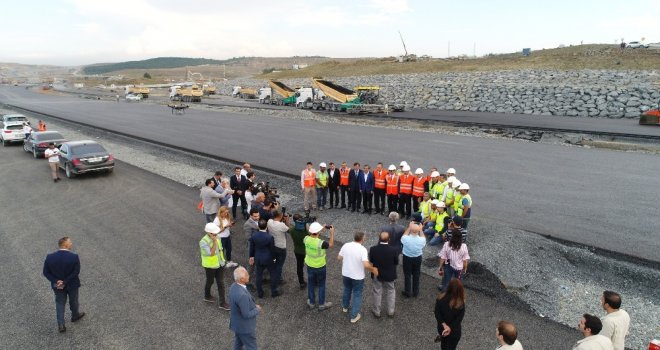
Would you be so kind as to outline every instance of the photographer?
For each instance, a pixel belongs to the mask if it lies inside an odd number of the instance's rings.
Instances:
[[[273,257],[275,261],[274,275],[270,277],[275,279],[275,285],[282,285],[282,272],[287,253],[286,250],[286,234],[289,229],[289,217],[279,210],[274,210],[272,219],[268,220],[267,225],[268,232],[274,237]]]
[[[273,201],[269,199],[265,199],[262,207],[260,210],[260,215],[261,219],[268,220],[272,218],[273,217],[272,213],[273,209],[278,209],[279,207],[278,203]]]
[[[307,226],[308,222],[307,218],[303,218],[300,214],[294,214],[293,219],[294,223],[288,231],[291,236],[294,246],[294,255],[296,259],[296,269],[299,285],[301,290],[307,286],[304,277],[305,245],[303,241],[308,235]]]

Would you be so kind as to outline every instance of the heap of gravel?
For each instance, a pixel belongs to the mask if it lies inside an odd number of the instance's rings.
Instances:
[[[477,217],[471,223],[468,243],[472,259],[465,283],[467,288],[480,291],[514,307],[530,308],[542,317],[547,317],[570,326],[575,326],[583,313],[604,314],[599,304],[599,296],[605,289],[615,290],[623,295],[623,308],[631,314],[632,322],[627,344],[633,349],[643,349],[652,338],[660,338],[660,329],[657,321],[660,314],[660,293],[657,287],[660,276],[660,269],[656,264],[595,252],[588,248],[564,244],[536,234],[508,227],[494,220]],[[120,160],[192,187],[197,187],[217,169],[227,173],[236,165],[84,127],[74,124],[46,118],[51,130],[59,130],[69,139],[97,139]],[[320,222],[335,225],[339,242],[351,242],[354,231],[359,230],[367,232],[365,246],[375,245],[379,226],[387,223],[386,216],[352,213],[339,209],[314,212]],[[279,190],[281,203],[291,213],[302,212],[299,181],[257,170],[258,181],[268,181]],[[437,278],[437,247],[426,247],[424,254],[423,272]],[[282,117],[283,111],[265,112],[260,110],[258,116]],[[249,114],[256,113],[251,109],[246,109]]]

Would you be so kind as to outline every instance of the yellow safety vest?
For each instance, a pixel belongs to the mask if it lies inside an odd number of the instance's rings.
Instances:
[[[464,206],[462,203],[462,200],[461,200],[456,210],[456,214],[460,216],[463,216]],[[468,194],[467,194],[463,197],[466,199],[468,199],[468,204],[471,208],[472,204],[472,200],[470,195]]]
[[[316,180],[317,178],[319,183],[316,184],[316,188],[322,188],[327,187],[328,183],[328,173],[327,171],[323,172],[320,171],[316,173]]]
[[[206,234],[200,241],[200,246],[201,262],[203,267],[208,268],[219,268],[225,265],[225,259],[223,250],[222,245],[220,239],[218,239],[217,251],[213,256],[207,255],[205,251],[202,247],[202,242],[206,243],[210,247],[212,247],[213,243],[210,237]]]
[[[445,199],[445,201],[446,207],[450,207],[453,206],[454,190],[450,188],[448,188],[447,191],[447,195]]]
[[[443,213],[437,215],[435,223],[435,230],[436,232],[440,232],[443,230],[444,226],[444,218],[448,217],[449,216],[445,210]]]
[[[315,268],[320,268],[326,266],[326,250],[322,248],[323,240],[316,237],[306,236],[303,241],[305,248],[305,264],[310,267]]]
[[[454,193],[454,202],[452,206],[454,210],[455,214],[456,213],[458,212],[461,201],[462,195],[458,191]]]

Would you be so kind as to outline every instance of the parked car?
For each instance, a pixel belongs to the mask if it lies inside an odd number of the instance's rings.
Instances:
[[[15,122],[2,122],[2,130],[0,133],[0,139],[2,142],[3,146],[7,146],[9,143],[16,142],[22,142],[25,138],[25,134],[23,131],[23,122],[19,121],[20,122]]]
[[[104,172],[111,173],[114,169],[115,164],[113,156],[107,152],[103,146],[96,142],[91,140],[86,140],[82,141],[73,141],[63,143],[60,147],[60,158],[59,167],[64,170],[67,177],[72,178],[77,175],[92,172]]]
[[[141,101],[142,99],[142,95],[140,94],[129,94],[125,96],[126,101]]]
[[[35,158],[43,157],[45,151],[48,147],[49,143],[53,142],[57,147],[63,143],[67,141],[59,132],[55,131],[45,131],[43,132],[32,132],[24,142],[23,149],[27,152],[31,152]]]
[[[660,42],[655,42],[657,43],[651,43],[647,44],[648,49],[649,48],[660,49]]]
[[[21,114],[5,114],[7,115],[3,115],[2,120],[3,123],[8,122],[19,122],[21,123],[25,121],[28,121],[27,117]]]
[[[638,41],[631,41],[633,42],[629,42],[627,45],[628,48],[648,48],[649,46],[648,44],[644,44]]]

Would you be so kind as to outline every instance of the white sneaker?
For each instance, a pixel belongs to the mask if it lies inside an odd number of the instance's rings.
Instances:
[[[232,261],[229,261],[226,265],[227,268],[231,268],[239,266],[238,265],[238,264]]]
[[[350,321],[351,323],[355,323],[359,321],[361,319],[361,315],[359,312],[354,319],[353,317]]]

